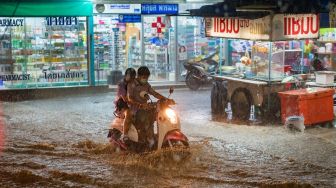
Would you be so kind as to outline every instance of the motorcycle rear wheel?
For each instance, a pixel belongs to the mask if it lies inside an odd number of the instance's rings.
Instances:
[[[195,78],[196,75],[195,74],[197,73],[193,72],[189,72],[186,77],[186,84],[188,87],[190,89],[194,91],[198,90],[199,89],[201,85],[201,81],[199,79]]]

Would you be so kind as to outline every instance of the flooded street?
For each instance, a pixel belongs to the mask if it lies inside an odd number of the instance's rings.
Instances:
[[[1,120],[5,123],[0,132],[1,142],[1,131],[5,133],[5,141],[3,149],[0,153],[0,187],[278,187],[336,187],[336,129],[317,127],[306,129],[304,133],[292,133],[280,125],[256,126],[238,125],[212,121],[210,110],[210,90],[203,90],[192,92],[186,89],[177,89],[172,96],[178,104],[174,107],[181,117],[182,130],[191,142],[191,157],[181,162],[174,161],[168,157],[169,152],[159,152],[143,155],[127,154],[113,151],[106,138],[109,126],[113,119],[113,105],[114,93],[98,94],[94,96],[84,95],[42,100],[15,102],[2,102]],[[167,90],[163,91],[167,97]]]

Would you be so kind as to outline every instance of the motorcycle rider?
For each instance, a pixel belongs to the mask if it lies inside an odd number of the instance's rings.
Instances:
[[[155,120],[155,114],[151,105],[147,104],[147,102],[149,99],[149,94],[160,100],[162,99],[169,100],[173,99],[168,99],[160,94],[154,90],[148,82],[150,74],[149,68],[145,66],[141,66],[137,72],[137,78],[131,83],[127,85],[127,95],[130,106],[135,119],[135,126],[138,131],[139,139],[139,143],[145,143],[150,149],[154,145],[155,141],[154,140],[154,129],[153,124]]]
[[[128,107],[127,90],[127,85],[133,82],[136,76],[136,70],[132,68],[128,68],[127,70],[126,68],[124,79],[123,79],[118,83],[117,88],[117,94],[114,102],[115,104],[115,109],[114,114],[117,118],[124,119],[123,124],[123,133],[122,137],[128,137],[126,136],[129,130],[131,124],[132,123],[128,121],[127,122],[126,117],[130,116],[131,112],[129,106]],[[113,123],[114,124],[121,124],[116,119]],[[110,137],[111,133],[110,132],[108,137]]]

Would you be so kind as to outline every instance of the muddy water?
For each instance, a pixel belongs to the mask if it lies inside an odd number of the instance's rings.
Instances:
[[[212,121],[209,104],[209,91],[192,92],[185,90],[179,90],[173,95],[178,104],[175,108],[181,115],[183,130],[191,141],[191,151],[163,151],[139,155],[115,151],[108,143],[106,137],[107,130],[112,120],[112,107],[113,93],[88,96],[10,103],[3,103],[3,113],[1,117],[4,122],[4,132],[6,136],[5,146],[0,158],[0,187],[153,187],[336,187],[336,130],[317,127],[311,128],[302,133],[291,133],[279,125],[257,126],[236,125]],[[172,157],[174,153],[183,154],[191,153],[188,158],[182,159]]]

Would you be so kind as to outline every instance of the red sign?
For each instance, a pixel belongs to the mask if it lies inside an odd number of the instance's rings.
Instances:
[[[206,32],[207,36],[213,37],[234,38],[252,40],[264,40],[277,41],[286,40],[301,39],[318,38],[319,30],[319,16],[315,14],[277,14],[272,17],[268,16],[258,19],[223,18],[216,17],[210,18],[206,18],[205,21]]]
[[[152,23],[152,28],[156,28],[157,29],[157,33],[161,33],[162,32],[162,28],[165,28],[165,24],[163,22],[162,24],[161,17],[157,17],[157,21]]]
[[[249,19],[233,18],[223,18],[219,17],[211,18],[206,18],[206,32],[207,36],[221,37],[228,38],[235,38],[251,40],[270,40],[270,30],[271,32],[270,21],[271,20],[270,16],[266,16],[266,17],[258,19],[253,20]]]
[[[251,20],[245,19],[225,18],[214,18],[214,32],[231,33],[239,33],[240,27],[249,27],[249,21]]]
[[[319,33],[319,27],[320,23],[319,20],[319,16],[315,14],[281,14],[279,15],[275,15],[273,19],[274,24],[273,25],[273,39],[280,40],[298,39],[317,38]]]

